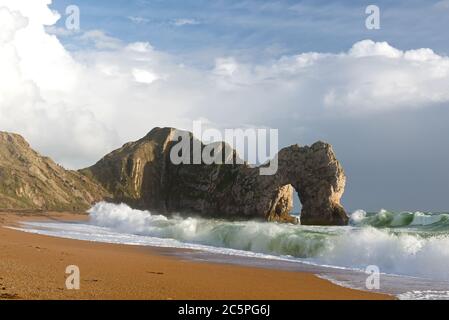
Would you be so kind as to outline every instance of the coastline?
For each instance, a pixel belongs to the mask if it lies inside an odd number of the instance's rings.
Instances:
[[[262,268],[186,260],[176,256],[167,256],[160,253],[157,248],[92,242],[50,237],[4,228],[8,226],[16,226],[22,221],[39,221],[43,220],[64,221],[86,220],[88,216],[83,214],[44,212],[0,212],[0,299],[117,299],[158,300],[233,299],[266,300],[357,299],[395,299],[388,295],[361,291],[342,287],[320,278],[311,273],[303,272],[267,269]],[[67,290],[65,286],[65,270],[68,265],[79,265],[81,276],[81,290]]]

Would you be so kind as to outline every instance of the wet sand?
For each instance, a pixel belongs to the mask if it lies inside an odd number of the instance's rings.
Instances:
[[[44,236],[9,229],[4,226],[18,226],[19,221],[31,221],[50,220],[61,221],[86,220],[87,216],[83,214],[64,213],[12,212],[0,212],[0,299],[149,299],[153,300],[180,299],[192,300],[201,299],[283,299],[287,300],[320,299],[393,299],[388,295],[366,292],[344,288],[317,277],[311,273],[294,272],[233,265],[191,261],[177,257],[163,255],[157,248],[97,243]],[[67,275],[65,272],[68,265],[77,265],[80,270],[80,290],[67,290],[65,284]]]

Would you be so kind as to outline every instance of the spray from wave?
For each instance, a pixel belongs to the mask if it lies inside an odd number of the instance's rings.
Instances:
[[[232,249],[292,258],[312,263],[364,270],[369,265],[377,265],[383,273],[416,276],[435,279],[449,280],[449,241],[448,214],[402,213],[394,213],[383,210],[376,214],[369,214],[360,210],[353,213],[351,217],[351,227],[318,227],[248,221],[244,222],[234,222],[212,219],[172,217],[152,214],[148,211],[134,210],[123,204],[117,205],[106,203],[99,203],[89,211],[92,224],[122,233],[176,240],[182,242]]]

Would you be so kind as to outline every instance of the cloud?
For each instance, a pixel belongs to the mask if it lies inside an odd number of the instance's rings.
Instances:
[[[216,59],[214,73],[220,76],[231,76],[236,72],[238,68],[238,64],[234,58],[230,57],[231,58],[220,58]]]
[[[85,32],[77,38],[83,42],[87,43],[91,43],[98,49],[117,49],[121,47],[122,45],[121,41],[115,38],[108,36],[104,31],[100,30],[90,30]]]
[[[69,165],[74,165],[84,162],[86,158],[91,158],[98,153],[99,148],[105,150],[102,146],[113,145],[116,138],[115,134],[96,118],[92,111],[78,104],[76,99],[64,99],[67,93],[75,89],[82,68],[71,57],[65,50],[56,38],[45,33],[42,27],[43,22],[55,23],[57,16],[52,16],[53,12],[40,9],[46,8],[47,1],[33,1],[32,10],[22,2],[18,1],[6,3],[2,0],[0,6],[1,35],[0,40],[0,115],[0,129],[19,132],[25,135],[37,148],[50,153]],[[32,15],[38,13],[42,14],[37,17]],[[29,12],[28,17],[22,14]]]
[[[64,37],[71,36],[77,33],[77,31],[68,29],[63,27],[58,27],[53,25],[51,26],[47,26],[45,29],[48,34],[56,35],[57,36]]]
[[[173,126],[189,130],[194,119],[204,118],[217,126],[237,127],[248,126],[278,127],[285,123],[296,122],[295,132],[306,132],[308,122],[351,117],[363,118],[375,114],[430,108],[449,101],[449,58],[437,54],[430,49],[400,50],[385,42],[359,41],[342,53],[310,52],[286,56],[277,60],[254,63],[239,60],[237,56],[216,57],[210,64],[210,68],[191,66],[179,57],[158,50],[146,42],[125,43],[108,35],[100,30],[91,30],[74,37],[88,46],[75,52],[68,52],[53,34],[49,34],[43,26],[53,26],[59,16],[48,8],[49,0],[35,0],[29,8],[29,1],[0,1],[0,129],[23,133],[38,149],[70,167],[79,167],[91,164],[113,148],[127,141],[141,137],[154,126]]]
[[[137,52],[142,53],[144,53],[149,52],[153,50],[153,48],[149,42],[135,42],[127,45],[126,49]]]
[[[150,84],[159,79],[160,79],[159,75],[156,74],[150,70],[144,70],[135,68],[135,69],[132,70],[132,73],[136,82],[147,84]]]
[[[150,20],[146,18],[138,16],[128,16],[127,18],[132,22],[136,24],[144,24],[149,22]]]
[[[173,21],[173,25],[177,26],[177,27],[189,25],[197,25],[201,23],[198,20],[189,18],[179,18],[174,20]]]
[[[28,24],[28,19],[27,19],[16,12],[11,12],[8,8],[4,7],[0,7],[0,42],[5,43],[11,41],[14,36],[16,31],[27,26]]]

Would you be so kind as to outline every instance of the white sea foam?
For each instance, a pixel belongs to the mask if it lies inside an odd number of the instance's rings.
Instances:
[[[404,293],[397,296],[400,300],[449,300],[449,291],[444,291],[426,290],[420,291],[422,290],[416,290]]]
[[[357,225],[361,223],[366,217],[367,214],[366,211],[362,210],[357,210],[351,214],[350,217],[350,224],[353,225]]]
[[[370,227],[366,227],[359,229],[354,229],[333,239],[320,254],[317,260],[329,264],[363,269],[368,265],[376,265],[380,267],[381,272],[394,274],[425,277],[436,279],[449,280],[449,269],[446,267],[449,263],[449,239],[448,235],[433,236],[425,238],[417,234],[397,233],[391,233],[387,231]]]

